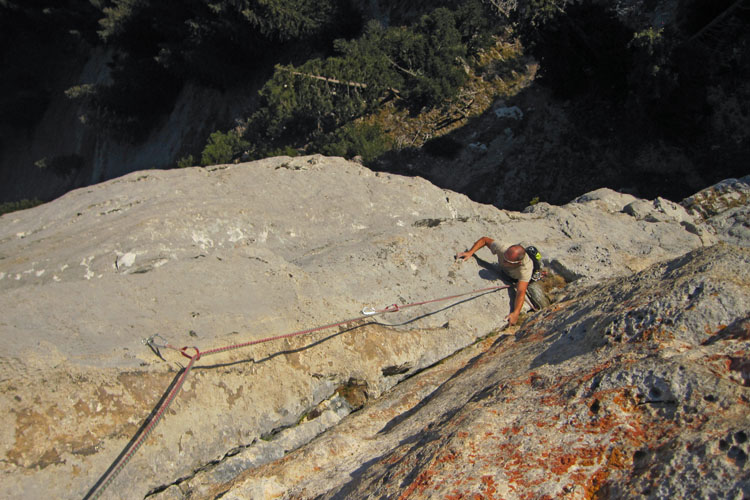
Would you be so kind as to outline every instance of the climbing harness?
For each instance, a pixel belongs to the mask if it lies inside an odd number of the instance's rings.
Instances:
[[[499,285],[475,290],[445,297],[402,305],[392,304],[381,309],[366,307],[362,309],[362,315],[354,318],[317,327],[284,334],[202,351],[194,346],[177,347],[171,344],[158,333],[142,340],[143,344],[152,349],[156,355],[163,359],[159,349],[170,349],[178,352],[189,360],[187,365],[167,396],[158,407],[154,409],[153,416],[120,455],[84,498],[84,500],[89,500],[97,499],[112,482],[134,455],[156,426],[179,392],[195,363],[203,357],[262,343],[299,336],[351,323],[382,314],[397,312],[412,307],[449,300],[466,296],[495,291],[509,288],[509,285]]]

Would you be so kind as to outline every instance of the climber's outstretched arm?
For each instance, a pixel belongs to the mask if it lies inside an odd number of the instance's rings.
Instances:
[[[484,236],[475,242],[471,249],[467,251],[458,253],[455,258],[464,261],[472,257],[474,253],[480,249],[485,246],[488,246],[495,241],[488,237]]]
[[[530,282],[524,281],[519,281],[517,284],[513,311],[505,318],[509,323],[510,326],[514,325],[517,321],[524,303],[527,289]]]

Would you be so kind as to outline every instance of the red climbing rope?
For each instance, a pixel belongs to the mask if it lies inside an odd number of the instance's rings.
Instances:
[[[294,337],[332,328],[346,324],[355,322],[370,317],[381,314],[393,312],[408,308],[431,303],[449,300],[459,297],[508,288],[508,285],[502,285],[479,289],[464,293],[421,302],[417,302],[404,305],[393,304],[379,310],[372,310],[368,312],[363,311],[363,315],[350,319],[313,328],[281,335],[254,340],[242,343],[212,349],[201,352],[199,356],[205,356],[241,348],[271,341]]]
[[[378,310],[367,308],[363,309],[361,316],[334,323],[281,335],[264,338],[203,351],[194,346],[176,347],[166,342],[159,344],[155,343],[155,338],[163,338],[157,334],[143,341],[157,352],[159,348],[175,350],[190,360],[169,394],[155,411],[154,417],[142,430],[139,435],[123,452],[86,496],[83,500],[96,499],[108,487],[133,456],[153,430],[175,398],[185,381],[195,362],[205,356],[229,351],[262,343],[299,336],[359,321],[377,315],[394,312],[417,306],[454,299],[466,296],[509,288],[509,285],[499,285],[434,299],[402,305],[393,304]],[[192,355],[187,353],[187,349],[192,349],[196,352]]]
[[[120,456],[84,499],[97,499],[105,489],[106,489],[134,455],[156,426],[177,395],[185,381],[194,364],[200,358],[200,354],[196,348],[196,354],[192,357],[186,355],[190,360],[177,382],[169,393],[167,397],[161,405],[152,419],[141,432],[137,440],[133,441],[123,454]]]

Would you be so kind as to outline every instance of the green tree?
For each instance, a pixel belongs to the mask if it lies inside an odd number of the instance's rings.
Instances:
[[[111,64],[111,83],[96,85],[93,94],[88,97],[89,121],[136,140],[148,131],[148,125],[155,123],[158,117],[171,110],[185,82],[189,81],[221,89],[231,88],[270,71],[274,61],[282,52],[296,58],[306,57],[315,50],[325,51],[334,36],[350,32],[349,23],[342,22],[351,12],[350,3],[333,0],[112,0],[97,3],[101,11],[99,36],[104,44],[113,49],[115,56]]]
[[[210,136],[208,142],[201,155],[201,164],[205,166],[208,165],[223,164],[228,163],[241,154],[251,145],[236,132],[232,130],[228,132],[215,131]]]
[[[247,137],[255,146],[255,154],[259,156],[289,145],[302,149],[316,145],[327,144],[329,148],[351,141],[352,137],[341,137],[353,130],[344,126],[359,117],[378,109],[387,97],[397,95],[399,104],[414,111],[435,106],[454,96],[467,77],[465,67],[470,45],[473,53],[490,43],[492,30],[499,28],[488,23],[488,12],[479,0],[461,1],[455,13],[447,8],[437,8],[413,25],[385,27],[376,21],[367,22],[361,36],[349,40],[339,39],[332,42],[336,55],[311,59],[299,65],[279,65],[259,93],[261,106],[248,120]]]
[[[417,31],[421,36],[419,52],[422,59],[422,78],[419,78],[414,89],[410,94],[418,104],[431,105],[437,104],[443,100],[454,96],[459,87],[465,82],[467,76],[463,66],[466,55],[466,47],[463,43],[461,35],[456,26],[456,20],[452,12],[444,8],[439,8],[421,19]]]

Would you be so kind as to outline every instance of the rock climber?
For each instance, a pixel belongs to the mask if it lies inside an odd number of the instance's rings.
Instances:
[[[480,249],[487,246],[493,254],[497,255],[501,271],[509,278],[517,283],[513,310],[505,318],[510,325],[514,325],[518,320],[534,270],[534,263],[527,253],[525,248],[519,244],[508,245],[485,236],[476,241],[470,250],[458,253],[455,258],[463,262],[469,259]],[[537,304],[540,306],[548,304]]]

